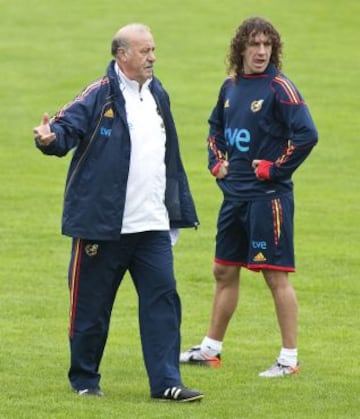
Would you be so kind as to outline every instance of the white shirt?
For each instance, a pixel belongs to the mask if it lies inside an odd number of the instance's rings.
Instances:
[[[123,234],[154,230],[169,230],[169,221],[165,202],[166,174],[165,157],[165,149],[166,135],[163,121],[157,109],[156,103],[149,89],[150,80],[146,81],[141,87],[137,81],[129,80],[121,71],[116,64],[115,69],[119,77],[120,88],[124,96],[131,143],[131,154],[124,213],[121,233]]]

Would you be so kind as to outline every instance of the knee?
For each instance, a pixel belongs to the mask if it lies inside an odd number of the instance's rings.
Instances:
[[[287,272],[277,271],[267,271],[263,273],[266,282],[268,286],[272,291],[276,291],[277,290],[291,288],[292,286],[289,280]]]
[[[216,280],[217,281],[225,280],[227,276],[227,271],[225,266],[221,265],[215,264],[213,268],[213,273],[214,277]]]
[[[213,274],[218,284],[219,283],[224,283],[222,284],[229,283],[238,282],[239,280],[239,269],[238,267],[225,265],[215,264],[213,268]]]

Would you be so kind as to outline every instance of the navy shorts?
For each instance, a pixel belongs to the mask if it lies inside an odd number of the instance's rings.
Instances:
[[[255,271],[266,269],[293,272],[295,271],[293,229],[294,207],[293,195],[289,194],[276,198],[243,202],[224,201],[220,209],[217,226],[215,262],[224,265],[239,265]]]

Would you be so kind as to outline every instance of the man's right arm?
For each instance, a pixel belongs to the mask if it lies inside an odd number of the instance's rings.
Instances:
[[[71,103],[66,105],[51,118],[45,113],[42,119],[41,124],[33,129],[36,145],[44,154],[51,155],[55,155],[61,157],[65,155],[71,150],[77,147],[81,141],[85,138],[88,130],[91,125],[91,118],[94,114],[94,109],[96,101],[96,89],[87,94],[87,89],[76,97]]]

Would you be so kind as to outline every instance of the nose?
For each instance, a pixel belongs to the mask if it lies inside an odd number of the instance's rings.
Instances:
[[[261,54],[264,54],[266,50],[265,45],[262,43],[260,43],[259,46],[259,51],[257,51]]]
[[[156,58],[154,51],[151,51],[148,56],[148,60],[152,62],[155,62]]]

